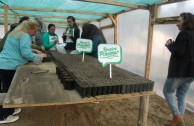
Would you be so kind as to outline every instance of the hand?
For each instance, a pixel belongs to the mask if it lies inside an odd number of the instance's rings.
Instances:
[[[54,42],[56,45],[59,41],[58,40],[54,40]]]
[[[44,51],[45,50],[44,46],[41,46],[41,50]]]
[[[66,37],[71,37],[71,35],[69,34],[65,34]]]
[[[172,39],[169,39],[167,40],[165,45],[168,45],[173,43]]]
[[[66,33],[66,30],[64,30],[63,35],[67,34]]]
[[[39,54],[42,54],[42,52],[36,49],[32,49],[32,52]]]
[[[43,57],[47,57],[47,54],[41,53],[43,54],[39,54],[39,56],[43,58]]]

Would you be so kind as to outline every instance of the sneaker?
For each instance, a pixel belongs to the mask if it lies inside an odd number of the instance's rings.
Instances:
[[[12,113],[13,116],[19,114],[21,112],[21,108],[17,108],[16,110],[15,108],[13,115]]]
[[[16,116],[10,115],[5,119],[0,121],[0,124],[11,123],[17,121],[19,118],[19,116]]]

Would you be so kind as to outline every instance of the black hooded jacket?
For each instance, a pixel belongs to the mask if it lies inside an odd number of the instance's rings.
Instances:
[[[170,50],[171,54],[169,65],[168,74],[168,78],[172,78],[177,77],[177,78],[184,77],[194,77],[194,30],[190,31],[181,31],[178,35],[174,43],[165,46]]]

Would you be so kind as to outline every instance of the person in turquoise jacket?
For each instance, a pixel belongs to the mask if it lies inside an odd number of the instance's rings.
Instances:
[[[36,61],[36,60],[41,58],[46,57],[46,55],[39,52],[40,54],[34,54],[31,48],[31,44],[32,40],[31,41],[31,36],[34,36],[38,29],[38,24],[36,21],[30,20],[28,21],[24,21],[11,32],[9,34],[5,42],[4,48],[3,49],[0,53],[0,78],[2,82],[2,85],[1,90],[3,93],[7,93],[17,68],[22,65],[26,64],[29,60],[32,61]],[[10,109],[0,108],[0,124],[13,122],[19,119],[19,116],[12,116],[16,114],[17,114],[22,110],[20,109]]]
[[[55,46],[59,41],[58,42],[58,37],[55,33],[55,30],[56,28],[54,24],[49,24],[48,27],[48,32],[44,33],[42,37],[42,43],[45,49],[48,50],[56,50]]]

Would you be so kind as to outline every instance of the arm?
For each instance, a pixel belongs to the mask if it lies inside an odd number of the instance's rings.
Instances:
[[[42,54],[42,52],[36,49],[32,49],[32,52],[38,54]]]
[[[184,54],[187,44],[188,40],[187,39],[187,34],[184,32],[180,32],[176,39],[176,41],[170,44],[166,45],[166,46],[172,54],[179,56],[182,56]]]
[[[46,50],[47,48],[47,50],[53,47],[54,45],[55,47],[55,43],[49,43],[49,37],[48,33],[44,33],[42,37],[42,43]]]
[[[31,45],[31,39],[29,35],[27,34],[25,34],[21,36],[20,41],[20,50],[22,57],[23,57],[28,60],[33,61],[38,57],[38,55],[32,52]]]
[[[67,28],[63,33],[62,37],[64,44],[66,41],[66,35],[65,35],[67,30]]]
[[[76,41],[79,37],[80,39],[80,32],[79,28],[75,28],[74,33],[74,38],[73,36],[69,37],[72,39],[75,44],[76,42]]]

